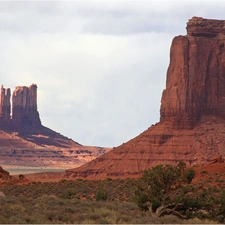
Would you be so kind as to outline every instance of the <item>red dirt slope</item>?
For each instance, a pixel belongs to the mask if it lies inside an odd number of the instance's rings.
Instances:
[[[188,130],[184,129],[180,130],[174,130],[169,123],[159,123],[150,127],[150,128],[135,138],[92,161],[78,168],[67,170],[65,176],[72,177],[93,177],[97,178],[112,177],[135,176],[140,174],[143,170],[161,163],[164,164],[176,164],[182,159],[187,165],[187,166],[207,163],[212,159],[219,155],[225,155],[225,121],[224,119],[212,116],[203,116],[194,129]]]

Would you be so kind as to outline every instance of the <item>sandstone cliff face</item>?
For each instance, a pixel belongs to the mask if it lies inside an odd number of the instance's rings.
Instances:
[[[68,177],[80,177],[97,178],[123,176],[135,176],[140,175],[143,170],[161,163],[166,163],[175,164],[182,160],[188,165],[207,163],[211,159],[219,155],[225,156],[225,52],[224,48],[225,40],[225,21],[202,19],[204,18],[193,17],[187,24],[187,36],[176,36],[172,42],[170,54],[170,62],[167,74],[166,88],[163,92],[161,101],[160,118],[160,122],[152,126],[137,137],[122,145],[112,150],[108,153],[76,169],[68,170],[64,175]]]
[[[197,36],[203,36],[214,37],[218,34],[222,34],[225,35],[225,20],[205,19],[201,17],[194,17],[188,21],[187,26],[187,33],[188,35]]]
[[[37,87],[34,83],[32,85],[28,87],[24,86],[18,86],[13,93],[12,100],[13,107],[12,110],[12,117],[13,125],[16,127],[26,126],[37,127],[41,125],[41,123],[37,109]]]
[[[222,117],[225,117],[225,52],[224,48],[225,40],[225,21],[214,20],[210,20],[194,17],[187,24],[187,35],[175,37],[172,43],[170,55],[170,63],[167,74],[166,88],[163,92],[162,96],[160,114],[161,115],[160,122],[171,121],[175,128],[181,129],[186,128],[193,128],[202,115],[214,115]]]
[[[0,128],[13,131],[23,130],[36,129],[41,127],[41,123],[38,112],[37,107],[37,85],[33,84],[28,87],[24,86],[20,86],[16,87],[13,93],[12,98],[12,106],[10,100],[11,96],[11,92],[9,88],[5,88],[1,85],[0,96]],[[10,115],[11,111],[11,106],[12,108],[12,116]]]

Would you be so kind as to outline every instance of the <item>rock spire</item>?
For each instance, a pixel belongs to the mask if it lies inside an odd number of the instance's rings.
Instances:
[[[6,122],[4,123],[8,123],[10,119],[10,99],[11,95],[10,90],[9,88],[4,88],[2,84],[0,92],[0,124]]]

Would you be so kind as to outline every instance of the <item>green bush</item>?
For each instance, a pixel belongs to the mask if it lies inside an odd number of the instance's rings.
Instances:
[[[188,183],[190,184],[195,175],[195,170],[191,169],[189,169],[185,171],[184,174],[185,177]]]
[[[95,197],[96,199],[96,201],[106,201],[108,198],[108,192],[104,189],[101,187],[100,187],[97,192]]]
[[[61,196],[63,198],[67,199],[71,199],[75,197],[77,193],[77,190],[74,188],[68,188],[64,191],[63,192]]]

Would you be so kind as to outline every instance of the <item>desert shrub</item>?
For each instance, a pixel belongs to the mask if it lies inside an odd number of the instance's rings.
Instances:
[[[208,171],[204,170],[203,170],[199,173],[204,174],[208,174]]]
[[[166,214],[174,214],[182,218],[186,217],[186,213],[190,208],[188,205],[183,203],[185,199],[185,190],[181,187],[190,183],[193,178],[195,174],[194,170],[189,169],[189,170],[184,171],[185,164],[181,162],[177,166],[167,165],[158,165],[150,169],[144,171],[142,177],[138,180],[136,184],[137,188],[133,199],[138,205],[141,209],[150,211],[152,215],[159,217],[163,216]],[[190,199],[190,196],[186,197]],[[183,209],[185,205],[185,210]]]
[[[75,211],[73,207],[66,207],[64,210],[65,213],[74,213]]]
[[[66,179],[62,179],[61,178],[60,183],[66,183],[68,181]]]
[[[8,218],[12,216],[12,211],[9,204],[4,204],[1,208],[1,214],[3,217]]]
[[[112,182],[112,178],[106,178],[107,183],[108,182]]]
[[[108,192],[104,189],[101,187],[100,187],[97,192],[96,195],[96,201],[106,201],[108,198]]]
[[[99,215],[95,213],[90,213],[88,216],[89,219],[92,220],[97,220],[101,218],[100,215]]]
[[[23,180],[25,178],[24,175],[20,174],[19,175],[19,180]]]
[[[195,175],[195,170],[191,169],[189,169],[185,171],[184,174],[185,178],[189,184],[190,184]]]
[[[97,220],[97,223],[100,224],[111,224],[108,220],[104,218],[99,218],[101,219]]]
[[[8,218],[4,217],[6,216],[0,215],[0,224],[6,224],[8,222]]]
[[[74,188],[67,188],[66,191],[65,189],[61,195],[61,197],[67,199],[71,199],[75,197],[77,193],[77,190]]]
[[[46,224],[50,223],[52,224],[67,223],[71,224],[74,223],[78,224],[85,223],[85,224],[89,223],[98,224],[102,223],[107,224],[109,223],[114,224],[127,224],[131,223],[133,224],[140,223],[144,224],[155,223],[175,223],[173,222],[183,223],[183,220],[179,220],[171,216],[159,218],[152,218],[148,212],[140,211],[137,205],[132,202],[125,203],[117,201],[112,202],[100,201],[83,201],[74,199],[66,199],[55,197],[57,196],[41,195],[43,196],[33,199],[28,199],[25,197],[21,197],[7,196],[1,199],[0,206],[0,223],[10,223],[23,224],[27,223],[32,224]],[[214,200],[216,205],[220,205],[212,197],[212,205]],[[222,206],[219,210],[222,212]],[[204,196],[208,196],[206,192]]]

